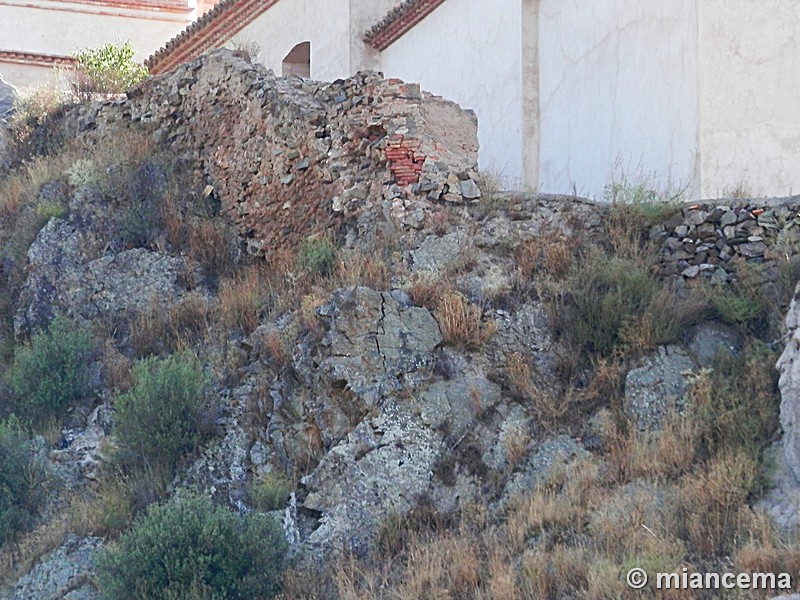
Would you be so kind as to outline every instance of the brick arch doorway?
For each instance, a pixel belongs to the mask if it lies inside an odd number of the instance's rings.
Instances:
[[[294,75],[305,78],[310,78],[311,74],[311,43],[307,41],[298,44],[287,54],[282,63],[282,76]]]

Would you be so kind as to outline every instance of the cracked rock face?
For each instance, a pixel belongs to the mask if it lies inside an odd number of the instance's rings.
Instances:
[[[443,341],[437,323],[427,309],[410,306],[402,295],[375,291],[367,288],[360,287],[337,292],[330,303],[320,311],[320,316],[330,321],[330,329],[321,345],[327,349],[326,356],[319,365],[330,381],[344,381],[348,389],[359,395],[369,405],[375,405],[383,395],[402,386],[400,376],[430,366],[431,351]]]
[[[319,525],[309,537],[306,543],[316,555],[345,550],[364,555],[382,520],[391,515],[403,515],[415,506],[418,498],[429,489],[432,468],[443,448],[443,437],[441,433],[426,426],[406,400],[393,398],[385,404],[380,415],[362,422],[342,442],[327,453],[315,471],[303,480],[303,485],[309,491],[302,508],[319,514]]]
[[[294,363],[294,376],[273,383],[268,401],[272,406],[272,416],[266,436],[275,453],[276,466],[293,471],[308,460],[308,447],[331,448],[344,439],[368,414],[379,412],[383,399],[425,378],[433,359],[433,351],[442,341],[438,325],[427,309],[410,306],[402,293],[377,292],[367,288],[360,287],[336,291],[329,302],[318,311],[328,330],[319,343],[301,347]]]
[[[318,312],[327,329],[319,342],[297,347],[291,376],[272,388],[272,414],[263,438],[253,444],[249,457],[283,470],[309,466],[300,483],[298,508],[302,522],[304,555],[317,560],[344,551],[366,554],[386,517],[405,514],[416,506],[421,496],[429,497],[443,510],[455,510],[460,497],[475,496],[480,487],[474,476],[451,463],[452,481],[435,476],[436,468],[457,449],[476,454],[478,462],[489,446],[499,443],[494,435],[472,435],[482,419],[501,403],[501,388],[464,362],[444,380],[434,374],[433,364],[442,339],[438,325],[428,309],[412,306],[403,292],[380,292],[364,287],[337,290]],[[310,465],[306,451],[316,443],[319,451]],[[505,412],[497,408],[500,422]]]

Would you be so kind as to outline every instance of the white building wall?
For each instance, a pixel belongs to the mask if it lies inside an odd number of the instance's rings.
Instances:
[[[522,49],[521,0],[448,0],[381,54],[381,69],[387,77],[397,77],[410,82],[419,82],[423,89],[459,103],[463,108],[474,110],[478,115],[480,149],[479,160],[482,169],[500,176],[507,186],[519,187],[523,180]]]
[[[23,92],[44,85],[57,85],[63,87],[65,84],[57,80],[57,73],[52,67],[35,65],[23,64],[12,62],[6,62],[0,59],[0,73],[5,81],[14,85],[19,91]]]
[[[795,0],[700,0],[700,49],[702,194],[706,197],[725,195],[741,184],[748,194],[780,196],[800,193],[800,66],[800,3]]]
[[[280,75],[283,60],[296,44],[307,41],[311,42],[311,78],[323,81],[330,81],[351,76],[349,0],[328,0],[320,1],[298,0],[282,0],[266,11],[231,39],[227,46],[232,47],[239,43],[255,43],[261,48],[257,60]]]
[[[136,60],[142,62],[168,40],[176,35],[188,24],[191,13],[163,13],[152,11],[102,7],[102,15],[92,11],[97,7],[84,4],[73,5],[65,2],[51,2],[44,1],[15,4],[0,3],[0,21],[2,28],[0,35],[0,49],[69,56],[81,48],[101,46],[105,43],[132,40],[136,53]]]
[[[0,50],[16,51],[65,56],[70,56],[80,48],[97,47],[110,42],[132,41],[136,53],[135,59],[141,62],[184,28],[192,15],[188,8],[185,12],[164,12],[142,9],[125,9],[110,7],[99,7],[85,4],[46,0],[23,2],[7,0],[0,2]],[[0,63],[0,72],[7,81],[20,88],[52,82],[54,70],[41,66],[13,63]]]
[[[350,41],[351,69],[355,71],[379,68],[380,53],[364,42],[364,34],[383,18],[391,9],[397,5],[399,0],[350,0]]]
[[[696,0],[541,0],[539,17],[540,123],[540,190],[549,193],[573,193],[602,199],[606,184],[625,175],[629,181],[644,181],[661,188],[689,185],[689,194],[696,191],[696,168],[698,144],[697,31]],[[729,0],[714,0],[721,5]]]

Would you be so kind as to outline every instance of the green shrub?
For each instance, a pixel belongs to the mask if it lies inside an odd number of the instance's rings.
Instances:
[[[130,392],[117,398],[115,402],[114,434],[117,445],[116,460],[125,469],[139,471],[150,469],[163,472],[168,478],[184,456],[197,449],[208,436],[211,428],[209,424],[210,403],[205,391],[207,380],[197,359],[188,352],[160,360],[153,357],[142,360],[133,367],[134,386]]]
[[[598,255],[585,261],[572,272],[569,282],[568,304],[565,308],[567,312],[562,318],[569,337],[576,347],[601,355],[609,355],[621,341],[620,335],[625,324],[641,316],[647,308],[658,288],[658,282],[637,262]]]
[[[249,490],[250,501],[257,510],[265,512],[282,509],[287,505],[292,489],[291,482],[282,474],[274,473],[270,473],[252,481]]]
[[[23,429],[19,420],[13,416],[8,419],[0,422],[0,546],[15,539],[18,534],[29,527],[44,498],[41,487],[45,479],[46,470],[44,462],[35,454],[32,441]]]
[[[719,286],[715,288],[709,287],[706,292],[710,303],[718,317],[726,323],[737,325],[745,325],[764,318],[764,308],[757,298],[723,286]]]
[[[765,446],[772,442],[779,428],[779,408],[780,402],[774,365],[777,359],[774,351],[760,343],[752,342],[737,356],[719,356],[715,362],[713,371],[702,373],[691,390],[694,417],[705,452],[709,455],[721,455],[727,452],[745,452],[757,459]]]
[[[187,495],[177,497],[167,504],[151,506],[146,515],[112,547],[104,551],[98,558],[98,579],[104,597],[111,599],[172,599],[245,599],[274,597],[280,590],[280,579],[286,547],[280,527],[270,517],[255,515],[241,517],[203,497]]]
[[[16,351],[8,376],[8,380],[12,394],[12,408],[16,413],[35,420],[51,415],[59,415],[67,406],[89,394],[89,368],[94,348],[93,336],[80,324],[58,316],[51,323],[48,329],[33,336],[30,343]]]
[[[314,239],[313,238],[305,241],[298,251],[297,263],[310,274],[314,275],[329,276],[333,271],[335,266],[336,250],[332,244],[327,240]]]
[[[135,53],[131,41],[120,44],[109,43],[99,48],[87,48],[79,50],[74,56],[77,62],[77,71],[76,78],[73,82],[73,91],[80,97],[85,97],[94,93],[120,93],[141,82],[148,76],[147,68],[136,63],[133,59]]]

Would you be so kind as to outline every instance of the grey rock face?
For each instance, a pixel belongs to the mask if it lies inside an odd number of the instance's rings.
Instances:
[[[719,355],[729,357],[738,353],[742,347],[741,335],[732,328],[721,323],[704,323],[696,327],[692,333],[688,347],[689,351],[701,367],[711,367]]]
[[[368,405],[375,405],[383,394],[400,386],[398,379],[400,375],[418,370],[429,365],[432,351],[442,340],[438,324],[427,309],[402,305],[389,293],[380,293],[367,288],[360,287],[337,292],[329,305],[320,309],[320,316],[330,321],[330,329],[321,344],[327,348],[327,357],[318,365],[331,381],[346,381],[347,388],[363,398]]]
[[[308,449],[316,444],[319,451],[301,481],[298,498],[304,554],[314,560],[347,550],[363,555],[374,540],[382,522],[391,515],[403,515],[415,507],[421,495],[427,495],[439,508],[453,510],[464,496],[477,488],[472,477],[452,463],[452,476],[446,484],[435,476],[438,464],[461,445],[466,447],[481,418],[502,401],[501,388],[463,361],[453,360],[454,367],[444,380],[434,375],[434,355],[442,341],[438,325],[427,309],[411,306],[405,294],[359,287],[338,290],[318,312],[326,330],[320,342],[300,345],[294,351],[292,376],[272,388],[272,410],[270,422],[263,438],[251,446],[250,459],[261,463],[253,469],[308,467]],[[496,433],[479,437],[491,444]],[[478,460],[486,448],[478,448]]]
[[[80,538],[70,534],[63,544],[42,558],[28,574],[19,579],[10,595],[6,596],[7,600],[40,600],[44,599],[93,600],[99,599],[99,594],[91,583],[94,567],[94,556],[103,544],[102,539],[90,537]]]
[[[426,426],[410,405],[402,400],[389,400],[380,415],[362,422],[342,442],[327,453],[315,471],[301,482],[309,492],[303,504],[303,509],[320,513],[319,525],[308,538],[307,543],[313,554],[345,550],[364,554],[381,521],[389,516],[405,514],[415,506],[419,496],[429,489],[433,465],[444,448],[442,434]]]
[[[2,76],[0,76],[0,121],[6,120],[13,114],[14,108],[14,104],[18,96],[16,89],[10,84],[3,80]]]
[[[140,248],[97,257],[96,238],[86,230],[62,219],[52,219],[40,232],[28,252],[30,274],[20,294],[19,308],[14,320],[15,332],[17,336],[44,326],[57,314],[64,314],[89,320],[104,316],[119,320],[134,311],[148,308],[154,300],[166,306],[174,303],[180,292],[177,280],[184,263],[181,259]]]
[[[671,412],[679,411],[683,408],[682,403],[688,389],[687,373],[697,369],[698,365],[683,349],[677,346],[660,347],[656,353],[646,358],[641,367],[631,370],[626,377],[624,404],[624,409],[640,431],[651,431],[660,429],[664,420]]]
[[[783,455],[787,466],[796,478],[800,481],[800,430],[800,379],[800,313],[800,303],[797,298],[800,293],[800,286],[797,287],[786,318],[787,334],[787,342],[784,351],[777,364],[780,374],[779,386],[781,395],[780,418],[784,434],[783,441]]]
[[[467,240],[464,232],[453,232],[441,237],[435,236],[430,236],[422,242],[418,249],[412,252],[413,262],[413,271],[418,272],[426,272],[434,274],[445,270],[459,260],[462,255],[462,250]]]
[[[539,446],[535,453],[531,454],[521,471],[515,475],[506,487],[504,501],[523,494],[528,493],[547,481],[548,477],[553,474],[556,468],[565,466],[582,457],[588,456],[588,452],[569,436],[562,435],[546,441]]]

